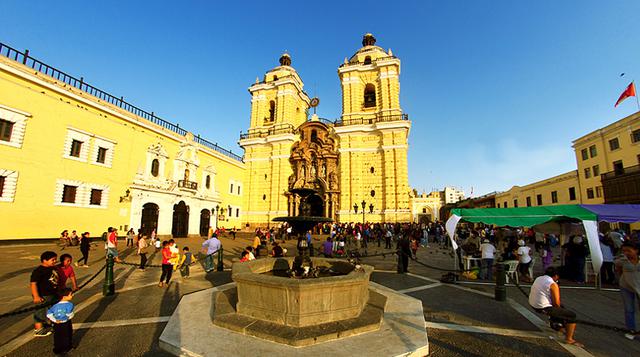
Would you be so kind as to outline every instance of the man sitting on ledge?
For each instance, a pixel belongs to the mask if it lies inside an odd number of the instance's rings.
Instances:
[[[559,272],[557,268],[553,267],[546,268],[545,274],[535,279],[530,291],[529,298],[529,304],[538,312],[547,314],[554,321],[558,321],[562,322],[565,335],[565,339],[566,343],[582,347],[584,346],[578,342],[573,338],[576,327],[576,314],[573,312],[562,307],[560,297],[560,290],[557,282],[559,278]]]

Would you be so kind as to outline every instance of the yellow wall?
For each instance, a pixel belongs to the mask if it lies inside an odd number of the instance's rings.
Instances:
[[[29,113],[23,144],[18,148],[0,145],[0,169],[19,171],[16,192],[13,202],[0,202],[0,216],[4,217],[0,228],[0,239],[55,237],[64,229],[88,231],[97,236],[109,226],[130,226],[130,200],[119,200],[131,186],[137,174],[146,168],[147,149],[151,144],[162,143],[169,156],[164,174],[169,181],[173,180],[173,160],[185,138],[111,105],[106,104],[87,94],[57,83],[52,79],[4,58],[0,58],[0,105]],[[209,201],[221,203],[225,207],[230,204],[240,208],[241,216],[223,224],[240,227],[243,212],[241,195],[229,194],[229,180],[235,180],[241,183],[244,179],[244,164],[196,144],[201,167],[191,171],[190,179],[199,183],[202,190],[203,168],[212,165],[216,168],[215,185],[220,194],[207,194]],[[91,154],[86,163],[64,158],[66,137],[69,127],[88,133],[90,146],[101,137],[115,142],[111,168],[93,164]],[[77,180],[88,183],[108,186],[109,193],[105,208],[73,207],[57,205],[58,199],[55,195],[57,179]],[[179,195],[196,196],[187,192],[177,191]]]
[[[514,186],[508,191],[496,194],[496,207],[503,208],[507,207],[511,208],[515,207],[514,200],[517,200],[517,207],[527,207],[527,197],[529,197],[531,202],[530,206],[539,206],[537,196],[541,194],[543,206],[551,205],[572,204],[577,204],[581,203],[580,192],[578,182],[577,171],[572,171],[544,180],[539,181],[525,186]],[[575,199],[571,201],[569,191],[570,187],[575,189]],[[552,202],[552,192],[556,192],[557,196],[557,202]]]
[[[573,142],[584,204],[595,204],[604,203],[602,185],[600,176],[605,173],[613,171],[613,162],[621,160],[624,168],[640,164],[640,142],[632,142],[632,132],[640,129],[640,113],[636,113],[613,123],[605,127],[592,132],[578,139]],[[618,138],[619,148],[612,151],[609,141]],[[587,190],[593,190],[594,198],[589,198],[587,194]],[[598,167],[600,175],[598,175],[593,175],[594,166]],[[589,169],[591,177],[587,179],[585,169]],[[586,161],[582,155],[583,150],[586,150],[587,156]],[[591,147],[595,147],[595,155],[591,155]]]

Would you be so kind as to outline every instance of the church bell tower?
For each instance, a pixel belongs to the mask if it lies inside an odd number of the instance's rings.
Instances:
[[[256,78],[256,82],[248,88],[251,98],[251,113],[249,132],[241,134],[239,145],[244,148],[246,169],[244,202],[246,222],[251,226],[266,226],[274,217],[288,215],[287,199],[284,195],[288,187],[288,179],[292,172],[289,160],[293,143],[297,140],[296,129],[307,120],[307,113],[310,103],[310,99],[303,89],[303,82],[293,67],[290,55],[286,53],[280,57],[278,66],[266,72],[262,80]]]

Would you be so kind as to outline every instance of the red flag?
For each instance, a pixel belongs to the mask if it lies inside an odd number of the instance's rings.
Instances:
[[[629,97],[631,97],[636,96],[636,92],[634,82],[631,82],[620,96],[614,106],[615,107],[616,107],[622,102]]]

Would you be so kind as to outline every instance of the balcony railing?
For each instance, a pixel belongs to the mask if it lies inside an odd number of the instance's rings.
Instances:
[[[187,180],[179,180],[178,183],[178,187],[180,188],[184,188],[193,190],[197,190],[198,186],[198,183],[196,182],[191,181]]]
[[[291,124],[279,124],[272,127],[267,128],[263,129],[255,129],[246,133],[240,133],[240,139],[263,138],[271,135],[284,134],[294,133],[296,128]]]
[[[640,171],[640,165],[634,165],[636,166],[632,166],[609,172],[602,174],[602,175],[601,179],[604,180],[623,175],[635,173],[639,173]]]
[[[22,52],[0,42],[0,55],[20,63],[52,78],[89,94],[101,100],[116,106],[135,115],[182,136],[187,135],[187,130],[181,128],[178,124],[174,124],[158,117],[152,112],[148,112],[125,101],[123,97],[117,97],[84,82],[84,78],[80,77],[79,79],[29,56],[29,49]],[[211,143],[197,136],[195,141],[233,159],[238,161],[242,161],[242,157],[228,150]]]
[[[408,114],[398,114],[394,115],[378,115],[374,117],[370,118],[360,118],[340,119],[335,122],[335,126],[357,125],[366,124],[372,124],[380,122],[388,122],[395,121],[408,120]]]
[[[608,172],[602,175],[601,178],[604,194],[605,203],[610,204],[635,204],[640,203],[640,165],[628,167],[616,171]]]

